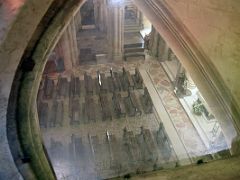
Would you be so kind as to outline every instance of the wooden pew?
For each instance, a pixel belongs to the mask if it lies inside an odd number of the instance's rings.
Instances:
[[[144,89],[144,95],[143,95],[140,97],[143,109],[146,114],[152,113],[153,105],[151,98],[148,91],[146,87]]]
[[[89,143],[91,147],[92,156],[93,156],[95,161],[97,162],[95,163],[99,163],[96,161],[98,161],[98,157],[101,156],[101,150],[100,152],[101,145],[99,141],[98,136],[94,136],[88,135]]]
[[[67,78],[58,77],[60,78],[58,78],[57,89],[57,94],[59,98],[64,98],[68,97],[70,93],[69,92],[69,81],[68,83]]]
[[[86,154],[85,148],[83,144],[82,139],[81,137],[77,137],[77,136],[73,134],[71,137],[71,145],[70,143],[71,154],[74,161],[84,161],[84,156],[85,158]]]
[[[103,94],[100,94],[100,100],[102,111],[102,119],[104,120],[108,119],[112,120],[111,110],[110,105],[108,100],[107,95]]]
[[[88,75],[87,75],[85,72],[84,77],[85,84],[86,94],[90,95],[88,94],[93,95],[94,81],[93,83],[92,77]]]
[[[120,75],[116,72],[112,73],[114,74],[113,78],[113,82],[114,90],[117,91],[121,91],[122,87],[121,89],[121,82],[119,76]]]
[[[155,145],[154,140],[151,133],[149,129],[146,129],[142,127],[141,130],[141,134],[144,140],[145,145],[149,153],[149,159],[150,157],[151,161],[156,162],[158,158],[158,152],[156,147],[156,143]]]
[[[101,92],[107,93],[109,91],[108,88],[108,82],[106,76],[105,78],[105,74],[101,73],[100,74],[100,79],[99,79],[101,82],[101,84],[99,84]]]
[[[131,101],[130,96],[126,97],[124,99],[125,108],[126,106],[128,116],[132,117],[136,115],[136,110]]]
[[[54,101],[50,112],[51,112],[49,123],[49,127],[52,128],[56,126],[56,120],[57,110],[58,106],[57,101]]]
[[[121,83],[123,91],[125,91],[129,90],[129,83],[127,77],[127,73],[124,67],[122,69],[122,74],[119,76]]]
[[[80,81],[78,77],[74,77],[72,74],[71,78],[70,87],[70,97],[80,97]]]
[[[71,106],[71,112],[70,110],[71,114],[71,119],[70,124],[72,125],[76,125],[80,124],[80,105],[79,100],[75,99],[73,99],[71,103],[72,103]]]
[[[85,110],[87,117],[89,121],[94,121],[95,123],[96,119],[96,105],[93,98],[90,96],[86,96],[85,99]]]
[[[56,115],[55,126],[57,126],[62,127],[63,123],[63,114],[64,116],[63,102],[62,101],[58,101],[57,104]]]
[[[107,77],[108,86],[109,88],[109,92],[114,93],[112,92],[116,92],[114,90],[114,86],[113,77]]]
[[[132,76],[131,76],[129,71],[127,71],[126,74],[126,78],[128,82],[129,88],[131,90],[135,89],[134,88],[134,82],[132,78]]]
[[[163,123],[160,123],[159,130],[158,128],[156,139],[157,144],[163,157],[166,161],[169,160],[172,154],[172,149],[171,147],[168,139],[164,128]]]
[[[38,108],[39,110],[39,114],[38,112],[39,116],[39,120],[40,126],[42,128],[47,128],[48,126],[49,110],[48,103],[40,103]]]
[[[107,143],[109,151],[110,157],[110,162],[111,160],[110,164],[111,168],[113,168],[117,170],[121,167],[121,157],[122,157],[121,155],[119,143],[118,143],[116,138],[115,135],[109,134],[107,130],[106,137]]]
[[[47,99],[51,99],[53,94],[54,88],[54,81],[46,77],[44,83],[44,98]]]
[[[127,131],[126,127],[124,130],[123,137],[124,145],[125,147],[130,160],[131,161],[130,164],[137,164],[138,166],[139,161],[143,160],[142,159],[142,156],[140,148],[136,139],[132,131]]]
[[[114,93],[112,99],[113,99],[114,109],[116,114],[118,118],[125,117],[126,117],[126,110],[122,99],[121,94],[118,94]]]
[[[135,68],[135,73],[133,77],[136,90],[137,89],[142,89],[143,87],[143,80],[138,68]]]
[[[138,101],[138,100],[134,91],[129,91],[128,93],[130,94],[128,95],[131,101],[131,103],[135,110],[135,115],[141,115],[142,113],[139,102]]]

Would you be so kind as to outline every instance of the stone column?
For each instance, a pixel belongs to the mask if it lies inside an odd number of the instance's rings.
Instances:
[[[93,0],[94,8],[94,16],[96,29],[100,29],[100,12],[101,2],[98,0]]]
[[[72,20],[63,34],[57,46],[59,49],[59,53],[62,58],[63,57],[65,70],[69,70],[78,65],[78,51],[76,35],[76,27],[74,21]]]
[[[168,60],[169,56],[169,48],[167,44],[163,38],[159,35],[160,36],[159,39],[158,54],[158,60],[161,62]]]
[[[122,60],[123,49],[124,39],[124,16],[123,18],[124,10],[121,2],[109,1],[108,12],[109,13],[108,16],[109,17],[108,22],[108,39],[111,49],[111,50],[110,54],[112,55],[112,59],[115,61]]]
[[[196,86],[189,73],[187,72],[186,71],[186,76],[188,80],[187,87],[190,89],[194,89]]]
[[[106,32],[107,23],[106,19],[107,17],[107,13],[108,9],[107,8],[107,4],[106,0],[95,0],[93,1],[94,3],[94,8],[95,24],[97,29],[102,32]]]
[[[101,2],[100,13],[100,18],[101,22],[100,29],[102,32],[107,32],[107,23],[108,25],[107,17],[108,15],[107,4],[106,0],[101,0],[102,4]]]
[[[156,31],[154,27],[152,27],[151,35],[150,36],[149,47],[149,51],[152,56],[157,57],[158,55],[159,39],[159,35],[157,31]]]
[[[79,10],[74,17],[74,18],[75,25],[76,33],[82,28],[81,19],[81,15],[80,10]]]

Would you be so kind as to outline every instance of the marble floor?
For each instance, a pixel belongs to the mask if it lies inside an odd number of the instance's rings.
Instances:
[[[105,120],[97,116],[96,121],[80,123],[76,125],[71,125],[70,121],[70,102],[68,97],[61,99],[63,103],[63,122],[61,126],[50,128],[41,128],[45,145],[48,152],[58,179],[102,179],[114,177],[130,173],[136,173],[150,171],[155,169],[170,168],[174,168],[180,157],[177,156],[177,148],[173,148],[174,139],[169,138],[172,132],[165,132],[167,140],[168,149],[166,154],[166,148],[160,147],[158,141],[160,128],[160,124],[163,120],[158,112],[158,107],[154,106],[153,112],[149,114],[144,113],[139,116],[128,116],[120,118],[113,117],[112,120]],[[186,155],[192,163],[196,162],[196,157],[203,156],[211,152],[205,145],[181,104],[175,94],[170,80],[160,64],[153,58],[147,55],[146,60],[131,59],[133,60],[112,63],[80,66],[61,74],[61,77],[65,77],[70,81],[72,75],[83,81],[85,72],[93,78],[97,78],[97,72],[104,73],[107,77],[110,76],[110,69],[112,68],[113,72],[121,73],[123,67],[133,75],[136,67],[144,71],[151,80],[151,83],[156,91],[155,98],[159,98],[164,108],[164,113],[168,115],[170,123],[175,132],[180,143],[186,151]],[[39,94],[38,103],[41,101],[47,103],[51,108],[53,99],[45,100],[41,97],[44,90],[40,89]],[[134,90],[139,97],[143,95],[143,89]],[[56,82],[57,76],[49,74],[48,76]],[[127,93],[123,91],[120,96],[127,98]],[[151,146],[154,152],[144,152]],[[82,94],[79,99],[80,107],[83,101],[81,97],[86,95]],[[112,97],[111,93],[109,93],[108,97]],[[114,114],[113,108],[110,113]],[[131,155],[132,150],[135,155]]]
[[[164,106],[168,113],[177,132],[187,150],[188,153],[190,157],[194,157],[203,155],[208,153],[207,149],[198,134],[191,121],[184,110],[175,94],[170,80],[159,63],[155,61],[152,61],[150,65],[148,67],[148,72],[153,82],[164,105]]]
[[[135,67],[144,67],[148,73],[151,78],[154,85],[164,105],[164,106],[168,113],[176,129],[178,134],[187,150],[190,156],[193,157],[204,155],[210,153],[210,151],[204,144],[198,133],[184,109],[175,94],[174,89],[169,78],[166,73],[163,69],[159,62],[150,56],[147,56],[145,61],[138,61],[134,60],[129,62],[125,62],[113,63],[105,65],[98,65],[96,69],[107,72],[111,67],[116,69],[120,67],[124,67],[133,73]],[[82,72],[78,70],[78,73],[82,74],[86,71],[94,74],[94,70],[90,67],[84,67],[85,71]]]

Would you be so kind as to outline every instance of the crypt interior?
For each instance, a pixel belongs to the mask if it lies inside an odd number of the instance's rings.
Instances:
[[[20,174],[16,173],[11,176],[0,172],[0,179],[10,177],[14,179],[44,179],[49,176],[49,179],[89,180],[122,178],[123,179],[139,179],[153,172],[169,171],[185,167],[200,166],[234,158],[239,151],[239,142],[234,143],[239,133],[239,124],[238,97],[237,86],[231,86],[231,103],[223,88],[236,80],[227,76],[222,80],[223,67],[214,62],[209,63],[208,58],[218,58],[213,56],[205,57],[201,52],[211,52],[200,46],[209,45],[204,40],[202,44],[195,42],[200,40],[189,35],[191,41],[180,32],[185,28],[179,29],[179,35],[173,29],[167,30],[163,25],[167,18],[162,18],[162,24],[157,21],[156,17],[151,15],[152,11],[146,7],[148,6],[159,12],[162,0],[149,1],[125,0],[87,0],[75,5],[73,0],[64,6],[64,1],[49,5],[49,15],[43,17],[28,43],[21,58],[22,60],[14,77],[9,98],[6,123],[8,144],[15,164]],[[169,10],[177,11],[174,2],[169,2],[168,6]],[[9,26],[11,18],[9,16],[5,23],[1,21],[2,26]],[[212,51],[222,54],[219,50],[224,45],[220,44]],[[0,10],[4,13],[8,6],[3,3]],[[234,178],[240,177],[240,173],[235,173]],[[181,20],[187,25],[187,18]],[[42,167],[36,172],[40,163]],[[61,9],[53,15],[57,8]],[[178,11],[175,15],[181,17]],[[234,75],[239,73],[234,69]],[[236,68],[240,66],[238,60]]]

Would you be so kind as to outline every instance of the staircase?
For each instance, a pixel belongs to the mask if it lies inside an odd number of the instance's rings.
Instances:
[[[128,58],[133,57],[143,57],[145,60],[144,46],[144,42],[141,35],[140,34],[139,32],[136,39],[136,36],[132,38],[133,37],[129,36],[127,41],[125,41],[126,43],[124,45],[124,60],[126,61]]]

